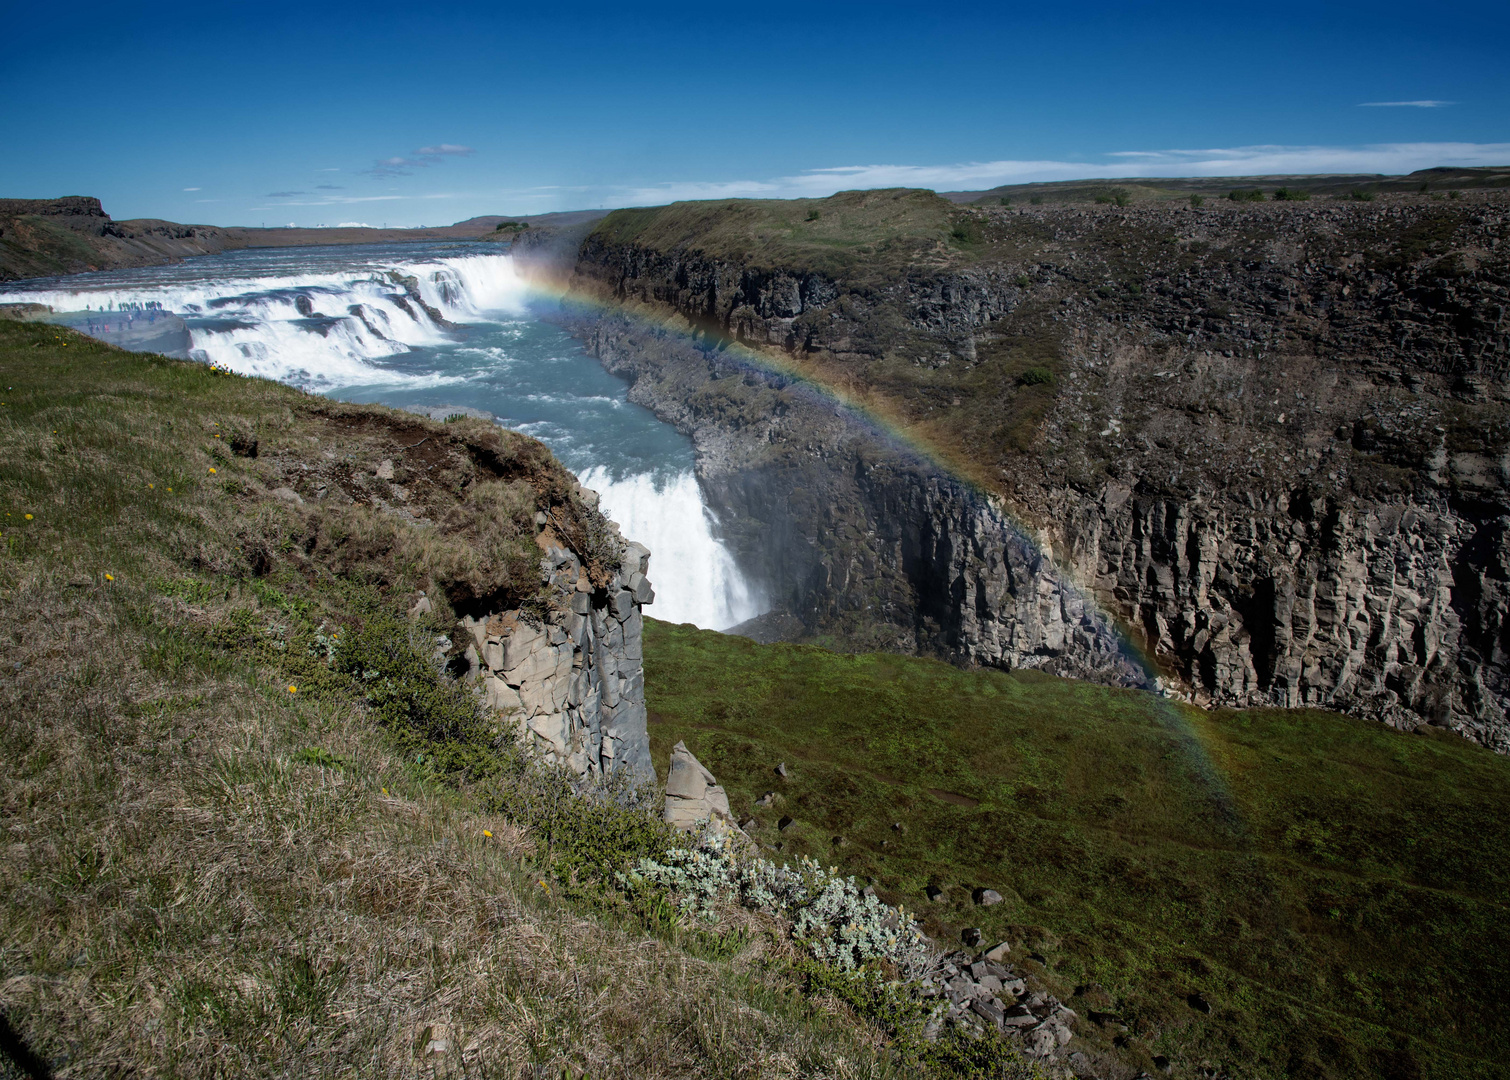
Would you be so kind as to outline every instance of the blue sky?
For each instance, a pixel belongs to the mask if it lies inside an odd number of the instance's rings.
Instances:
[[[846,188],[904,184],[950,190],[1029,180],[1103,176],[1405,171],[1437,164],[1510,164],[1510,4],[1465,3],[1449,9],[1420,4],[954,4],[941,11],[926,3],[603,6],[599,4],[70,4],[61,19],[7,0],[0,7],[9,40],[0,61],[0,196],[98,195],[115,218],[146,216],[225,224],[442,224],[479,214],[652,204],[679,198],[822,195]]]

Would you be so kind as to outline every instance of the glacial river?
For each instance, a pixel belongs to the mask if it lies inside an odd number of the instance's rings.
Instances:
[[[627,401],[627,385],[591,358],[563,331],[537,317],[548,301],[532,296],[506,253],[480,253],[478,244],[439,243],[248,250],[191,259],[177,265],[30,280],[0,288],[0,302],[34,302],[52,306],[55,320],[124,347],[212,363],[243,374],[266,377],[352,402],[377,402],[400,407],[457,407],[479,410],[544,442],[587,485],[600,493],[605,512],[653,552],[650,575],[658,593],[651,613],[662,619],[722,630],[759,613],[761,605],[720,540],[693,476],[691,443],[647,410]],[[405,279],[411,279],[426,304],[416,304],[406,294]],[[450,328],[433,320],[426,307],[441,313]]]

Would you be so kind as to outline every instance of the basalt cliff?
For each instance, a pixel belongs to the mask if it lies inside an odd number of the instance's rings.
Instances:
[[[520,265],[607,304],[563,313],[594,354],[633,382],[631,395],[694,437],[703,487],[746,568],[763,583],[789,636],[929,653],[972,664],[1039,668],[1077,677],[1148,686],[1210,706],[1321,706],[1401,726],[1444,725],[1501,752],[1510,750],[1510,625],[1510,319],[1510,201],[1497,192],[1339,199],[955,207],[928,192],[888,190],[790,202],[701,203],[615,213],[577,236],[524,236],[515,246]]]

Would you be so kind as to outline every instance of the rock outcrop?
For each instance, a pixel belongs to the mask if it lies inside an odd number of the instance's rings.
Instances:
[[[471,641],[464,652],[470,673],[479,681],[487,706],[515,722],[527,743],[547,761],[562,764],[580,776],[605,775],[620,769],[652,783],[655,777],[649,751],[642,657],[643,606],[655,597],[645,576],[651,552],[637,543],[626,544],[620,570],[602,587],[593,586],[576,554],[551,544],[541,564],[549,599],[545,612],[516,610],[462,619]]]
[[[1329,706],[1406,728],[1437,723],[1500,751],[1510,750],[1510,351],[1510,213],[1497,195],[1472,195],[1455,202],[1399,197],[1386,202],[970,211],[957,234],[990,236],[1003,254],[987,258],[937,253],[883,280],[706,254],[696,238],[644,244],[606,227],[584,239],[569,274],[574,288],[617,301],[621,311],[568,320],[590,350],[632,381],[631,395],[694,437],[703,490],[747,570],[815,636],[1123,683],[1149,682],[1203,705]],[[880,426],[761,358],[793,357],[817,383],[864,386],[950,446],[945,459],[991,477],[988,494],[895,442]]]

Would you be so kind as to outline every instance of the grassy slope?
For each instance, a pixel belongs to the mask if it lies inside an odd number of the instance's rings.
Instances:
[[[779,268],[824,274],[842,280],[888,281],[900,267],[952,260],[946,245],[957,214],[951,205],[931,192],[907,188],[842,193],[823,199],[701,201],[611,212],[593,231],[611,244],[634,242],[661,251],[683,247],[755,268]]]
[[[783,980],[766,973],[760,941],[735,960],[713,963],[615,918],[562,903],[531,863],[532,843],[490,810],[485,790],[441,783],[374,731],[352,690],[312,655],[322,634],[352,625],[356,603],[376,584],[397,604],[427,559],[453,560],[454,549],[398,546],[343,562],[311,538],[312,511],[267,496],[268,486],[297,472],[361,464],[430,433],[415,455],[469,435],[379,409],[342,407],[274,384],[215,375],[202,366],[124,353],[48,326],[0,322],[0,747],[0,896],[0,1015],[59,1076],[136,1075],[800,1076],[885,1074],[863,1030],[786,995]],[[343,551],[386,534],[359,509],[341,518]],[[421,1061],[414,1040],[431,1024],[449,1027],[448,1050]],[[216,433],[257,432],[259,457],[235,456]],[[509,437],[477,431],[484,444],[507,448]],[[407,481],[436,507],[444,494]],[[263,575],[248,573],[251,540]]]
[[[1386,176],[1377,174],[1127,179],[1096,179],[1005,185],[984,191],[949,192],[950,201],[998,204],[1003,197],[1019,205],[1035,198],[1046,203],[1086,203],[1121,192],[1129,202],[1185,200],[1193,193],[1210,198],[1224,197],[1231,191],[1263,190],[1268,196],[1281,187],[1314,195],[1348,196],[1355,191],[1366,193],[1466,190],[1510,187],[1510,167],[1486,168],[1434,168],[1402,176]]]
[[[1449,737],[1407,735],[1323,712],[1202,713],[1153,698],[1029,673],[963,672],[936,661],[891,655],[841,656],[802,646],[765,646],[688,627],[651,623],[646,644],[647,692],[657,761],[681,738],[728,788],[735,813],[759,820],[758,836],[790,855],[808,852],[875,879],[884,898],[922,911],[936,932],[952,937],[969,924],[1043,959],[1027,965],[1082,1013],[1116,1010],[1126,1019],[1135,1055],[1168,1054],[1180,1076],[1207,1060],[1239,1076],[1505,1076],[1510,1030],[1501,1006],[1510,998],[1510,762]],[[969,900],[973,887],[996,888],[1007,902],[986,910]],[[1112,1039],[1117,1028],[1081,1024],[1094,1042]],[[766,789],[784,796],[769,810],[752,803]],[[1203,993],[1215,1009],[1200,1015],[1185,998]],[[947,900],[926,902],[928,884],[945,885]],[[793,777],[779,782],[771,769],[784,759]],[[787,814],[798,824],[781,834],[775,823]],[[968,808],[931,790],[979,801]]]

